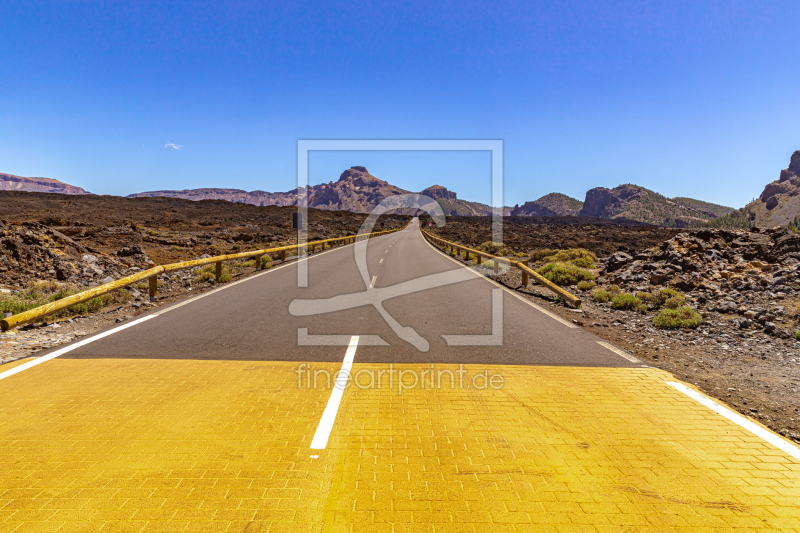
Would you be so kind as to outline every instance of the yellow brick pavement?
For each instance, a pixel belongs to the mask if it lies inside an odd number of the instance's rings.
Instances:
[[[800,531],[800,462],[665,384],[672,376],[654,369],[469,366],[464,388],[418,387],[399,395],[396,387],[347,389],[326,451],[308,449],[330,392],[323,387],[298,389],[296,363],[223,361],[56,359],[0,382],[0,532],[69,531],[271,531],[335,532],[466,531]],[[486,371],[503,375],[506,384],[498,390],[472,387],[470,377]],[[313,363],[312,368],[335,373],[339,365]],[[386,366],[356,364],[353,370],[386,370]],[[403,365],[404,370],[425,370],[429,365]]]

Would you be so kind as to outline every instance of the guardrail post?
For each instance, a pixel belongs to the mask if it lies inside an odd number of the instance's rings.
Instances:
[[[148,278],[149,290],[149,298],[150,302],[154,302],[155,298],[158,293],[158,287],[157,283],[158,281],[158,277],[159,276],[155,275]]]
[[[494,260],[493,261],[493,267],[494,273],[496,276],[499,272],[499,263],[496,259]]]
[[[523,270],[521,270],[522,278],[522,285],[526,287],[529,283],[529,277],[527,271]],[[528,261],[520,261],[523,265],[528,266]]]
[[[256,255],[258,256],[255,256],[255,270],[258,271],[261,269],[262,257],[264,256],[260,255]]]
[[[286,250],[282,250],[280,254],[281,256],[281,261],[284,262],[285,262],[286,256]]]
[[[476,255],[476,264],[478,265],[482,264],[482,256],[480,255]]]
[[[216,262],[215,271],[216,280],[218,281],[222,274],[222,263],[223,262],[220,261]]]

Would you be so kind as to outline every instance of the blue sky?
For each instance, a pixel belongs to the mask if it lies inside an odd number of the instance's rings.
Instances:
[[[689,196],[740,208],[776,178],[800,143],[800,41],[797,37],[799,2],[681,2],[449,2],[331,3],[309,2],[42,2],[5,0],[0,5],[0,172],[59,179],[97,193],[122,195],[152,189],[214,187],[286,191],[296,184],[296,139],[504,139],[505,203],[511,206],[556,190],[583,200],[587,188],[633,182],[670,196]],[[313,154],[310,163],[311,183],[334,181],[345,167],[362,163],[376,176],[413,191],[435,183],[456,190],[462,198],[489,203],[489,159],[479,154]]]

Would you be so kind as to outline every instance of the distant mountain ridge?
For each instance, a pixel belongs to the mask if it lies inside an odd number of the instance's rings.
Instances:
[[[600,187],[589,190],[579,215],[603,218],[620,218],[639,221],[660,226],[689,227],[700,224],[732,212],[733,208],[722,206],[688,198],[678,197],[671,199],[643,187],[632,184],[625,184],[611,189]]]
[[[66,194],[77,195],[92,194],[79,187],[67,184],[54,179],[38,177],[23,177],[4,173],[0,173],[0,190],[14,191],[35,192]]]
[[[307,205],[314,208],[330,210],[343,210],[357,212],[371,212],[384,198],[401,194],[411,194],[411,192],[388,183],[370,174],[364,166],[355,166],[344,171],[337,181],[324,184],[307,186]],[[254,191],[250,192],[234,189],[202,188],[204,189],[151,191],[128,195],[129,198],[161,196],[197,200],[225,200],[237,203],[245,203],[262,206],[271,205],[288,206],[297,204],[299,188],[290,191],[273,193],[262,191]],[[456,193],[438,185],[425,189],[422,193],[437,199],[446,215],[487,215],[492,213],[489,205],[457,199]]]
[[[534,201],[526,202],[521,206],[517,205],[511,211],[511,216],[577,216],[583,206],[583,202],[560,193],[550,193]]]

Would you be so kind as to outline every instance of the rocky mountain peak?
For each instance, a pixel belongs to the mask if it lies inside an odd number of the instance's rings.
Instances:
[[[421,194],[435,198],[445,200],[457,200],[457,194],[440,185],[434,185],[423,190]]]
[[[800,150],[793,153],[790,159],[790,163],[788,168],[781,171],[779,181],[782,182],[789,180],[794,177],[800,177]]]

